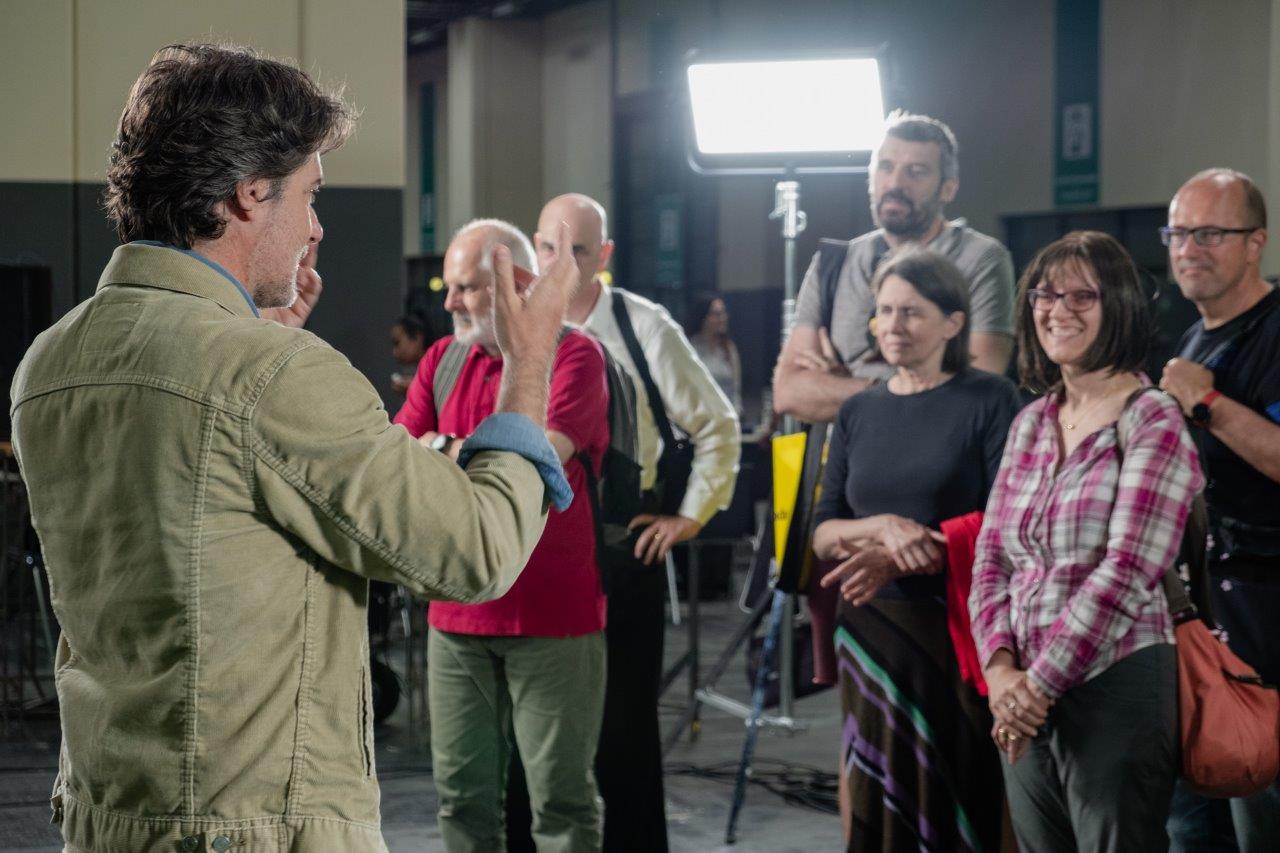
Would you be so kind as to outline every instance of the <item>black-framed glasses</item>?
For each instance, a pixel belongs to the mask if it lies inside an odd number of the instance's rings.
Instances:
[[[1159,229],[1161,241],[1165,246],[1176,248],[1183,246],[1189,235],[1199,247],[1214,247],[1220,245],[1228,234],[1249,234],[1260,229],[1258,227],[1242,228],[1225,228],[1214,226],[1206,226],[1190,229],[1164,226]]]
[[[1046,312],[1051,310],[1056,302],[1061,299],[1070,311],[1080,313],[1087,311],[1096,304],[1101,295],[1098,291],[1090,289],[1079,289],[1061,293],[1045,289],[1029,289],[1027,294],[1028,301],[1033,309]]]

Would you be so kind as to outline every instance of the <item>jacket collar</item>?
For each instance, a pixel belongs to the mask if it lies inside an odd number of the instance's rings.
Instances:
[[[183,293],[211,300],[233,315],[258,318],[259,314],[246,289],[221,266],[196,252],[150,241],[135,241],[116,248],[101,276],[96,291],[114,285],[143,286]]]

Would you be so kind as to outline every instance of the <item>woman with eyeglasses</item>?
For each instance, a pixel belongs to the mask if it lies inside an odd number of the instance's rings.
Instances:
[[[926,248],[906,247],[887,257],[874,275],[876,349],[896,371],[890,379],[849,398],[840,409],[833,428],[813,544],[818,556],[840,564],[822,579],[823,586],[839,585],[841,596],[835,640],[843,718],[839,801],[849,851],[999,851],[1002,809],[1000,762],[988,743],[992,718],[978,690],[963,678],[948,624],[945,553],[939,529],[946,521],[982,510],[1001,458],[1003,445],[1020,400],[1012,381],[971,367],[968,348],[969,284],[950,260]]]
[[[1119,243],[1099,231],[1070,233],[1039,252],[1020,280],[1019,369],[1024,385],[1046,394],[1021,412],[1012,425],[977,545],[970,599],[972,626],[995,720],[992,737],[1005,759],[1003,770],[1015,833],[1023,849],[1035,851],[1165,851],[1169,845],[1164,826],[1178,769],[1176,662],[1171,621],[1160,579],[1175,559],[1192,499],[1204,484],[1196,454],[1176,401],[1153,389],[1139,369],[1151,334],[1147,301],[1132,261]]]

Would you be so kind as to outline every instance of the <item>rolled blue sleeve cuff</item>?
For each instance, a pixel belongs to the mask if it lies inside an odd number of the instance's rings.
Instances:
[[[552,503],[561,513],[569,507],[573,499],[573,492],[566,479],[558,456],[542,429],[538,427],[526,416],[508,412],[500,412],[486,418],[466,440],[460,450],[458,462],[464,468],[476,453],[483,451],[499,451],[516,453],[535,465],[546,487]]]

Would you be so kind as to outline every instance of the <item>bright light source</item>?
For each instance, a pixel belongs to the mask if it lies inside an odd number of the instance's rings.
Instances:
[[[687,68],[698,151],[705,154],[752,154],[868,151],[877,144],[883,132],[884,112],[878,65],[874,58],[755,62],[695,63]]]

